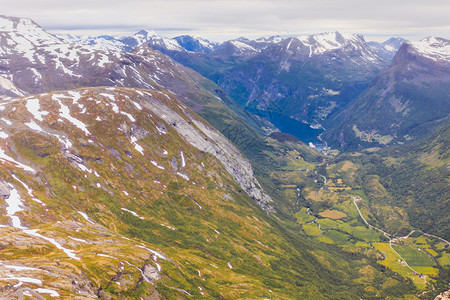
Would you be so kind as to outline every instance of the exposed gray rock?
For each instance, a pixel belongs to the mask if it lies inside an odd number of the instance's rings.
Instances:
[[[4,200],[8,198],[9,198],[10,194],[10,188],[7,183],[0,181],[0,198],[2,198]]]
[[[148,264],[144,266],[142,272],[146,279],[152,282],[160,279],[160,275],[158,269],[155,267],[151,265]]]
[[[263,190],[256,179],[251,165],[241,152],[227,139],[223,135],[213,128],[207,125],[192,115],[186,110],[182,113],[186,116],[184,117],[154,97],[150,97],[142,104],[153,112],[166,122],[166,127],[172,127],[192,145],[200,150],[211,154],[217,158],[224,166],[227,171],[231,174],[233,178],[241,187],[262,209],[268,213],[274,210],[270,204],[273,200]]]
[[[178,170],[178,163],[176,157],[172,157],[171,164],[171,168],[173,172],[177,172]]]

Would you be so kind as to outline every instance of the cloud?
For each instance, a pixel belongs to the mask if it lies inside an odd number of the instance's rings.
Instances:
[[[286,35],[296,35],[335,30],[360,33],[369,36],[405,36],[416,40],[431,34],[449,38],[448,13],[450,9],[450,2],[446,0],[310,0],[197,0],[193,1],[179,0],[95,0],[39,0],[2,0],[2,13],[4,14],[31,18],[44,27],[52,31],[64,31],[100,33],[132,33],[141,29],[152,29],[163,35],[192,34],[201,35],[214,40],[221,40],[243,36],[253,37],[277,34]]]

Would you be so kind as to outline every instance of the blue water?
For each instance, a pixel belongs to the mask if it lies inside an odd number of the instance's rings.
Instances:
[[[253,108],[246,108],[249,112],[257,115],[269,121],[277,127],[281,132],[290,134],[296,137],[303,142],[307,144],[311,142],[319,149],[324,146],[322,142],[318,140],[318,136],[324,131],[320,129],[315,129],[311,128],[309,124],[303,123],[280,113],[271,111],[258,110]]]

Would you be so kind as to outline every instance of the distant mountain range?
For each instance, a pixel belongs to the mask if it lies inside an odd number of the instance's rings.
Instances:
[[[79,44],[88,44],[100,49],[112,49],[130,51],[143,43],[170,56],[182,64],[192,68],[216,83],[244,107],[265,111],[270,111],[293,118],[311,125],[316,128],[321,128],[331,116],[336,115],[361,94],[380,71],[387,67],[405,39],[399,38],[391,38],[382,43],[372,42],[367,43],[362,36],[335,32],[300,37],[282,38],[277,36],[252,40],[241,38],[220,43],[214,43],[197,37],[182,36],[171,39],[162,37],[151,31],[140,31],[132,36],[124,37],[101,36],[88,38],[58,35],[61,39]]]
[[[170,56],[179,62],[196,70],[206,77],[214,81],[243,106],[264,110],[281,112],[287,116],[312,124],[318,125],[331,114],[341,109],[364,90],[377,73],[390,63],[378,55],[376,51],[365,42],[362,36],[333,32],[297,38],[276,38],[253,40],[240,39],[223,42],[210,52],[191,52],[168,46],[167,44],[149,43],[156,49]]]

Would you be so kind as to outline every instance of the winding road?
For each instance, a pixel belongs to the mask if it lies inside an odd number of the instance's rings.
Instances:
[[[397,238],[405,238],[403,237],[395,237],[380,229],[368,223],[364,217],[363,216],[356,202],[356,200],[360,200],[362,199],[358,196],[353,196],[352,198],[354,204],[358,211],[360,216],[366,225],[370,226],[369,227],[379,231],[385,235],[389,240],[389,245],[390,247],[404,263],[409,269],[415,273],[420,274],[420,273],[413,269],[401,255],[393,248],[392,243],[392,238],[390,237]],[[405,237],[409,237],[415,230],[412,231]]]

